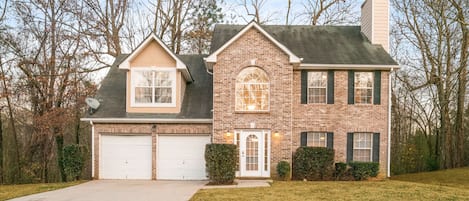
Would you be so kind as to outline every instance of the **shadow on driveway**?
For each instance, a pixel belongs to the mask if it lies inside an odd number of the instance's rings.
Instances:
[[[13,199],[10,201],[151,201],[157,200],[168,201],[184,201],[188,200],[201,188],[208,182],[206,181],[149,181],[127,180],[95,180],[78,185],[62,189],[22,197]]]

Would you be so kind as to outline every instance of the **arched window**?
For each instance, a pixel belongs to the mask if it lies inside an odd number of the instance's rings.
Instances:
[[[236,111],[269,111],[269,98],[270,88],[269,79],[266,73],[261,69],[257,67],[247,67],[241,71],[238,75],[236,79],[236,102],[235,107]]]

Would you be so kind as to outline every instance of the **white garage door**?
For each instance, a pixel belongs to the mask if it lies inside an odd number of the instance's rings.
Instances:
[[[152,155],[151,136],[120,136],[102,135],[101,137],[100,172],[100,179],[151,179],[152,159]]]
[[[210,143],[210,136],[158,136],[158,143],[157,179],[168,180],[204,180],[208,178],[206,176],[204,155],[205,151],[205,145]]]

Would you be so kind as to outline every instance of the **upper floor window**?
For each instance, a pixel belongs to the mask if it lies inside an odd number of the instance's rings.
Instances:
[[[167,107],[175,107],[176,93],[176,68],[133,68],[131,71],[131,106],[140,106],[144,107],[148,106]]]
[[[321,72],[312,71],[308,72],[308,89],[307,93],[308,99],[308,103],[326,103],[327,101],[327,72]]]
[[[269,101],[270,85],[268,76],[265,71],[257,67],[247,67],[241,71],[238,75],[236,79],[236,86],[235,91],[236,95],[235,102],[235,111],[269,111]]]
[[[355,72],[355,84],[354,82],[355,88],[355,99],[354,99],[356,104],[373,104],[373,73],[371,72]]]

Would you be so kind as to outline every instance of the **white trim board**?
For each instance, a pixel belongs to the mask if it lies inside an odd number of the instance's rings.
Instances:
[[[303,70],[322,70],[327,69],[348,70],[372,70],[376,69],[381,70],[400,69],[399,65],[380,65],[360,64],[300,64],[298,68],[296,69]]]
[[[152,118],[82,118],[79,120],[84,121],[93,121],[93,123],[212,123],[213,119],[172,119],[168,118],[164,119]]]
[[[130,61],[136,57],[150,42],[154,40],[176,61],[176,69],[180,70],[187,81],[192,82],[193,80],[189,72],[187,67],[176,55],[153,33],[152,33],[130,54],[119,64],[119,69],[130,69]]]

